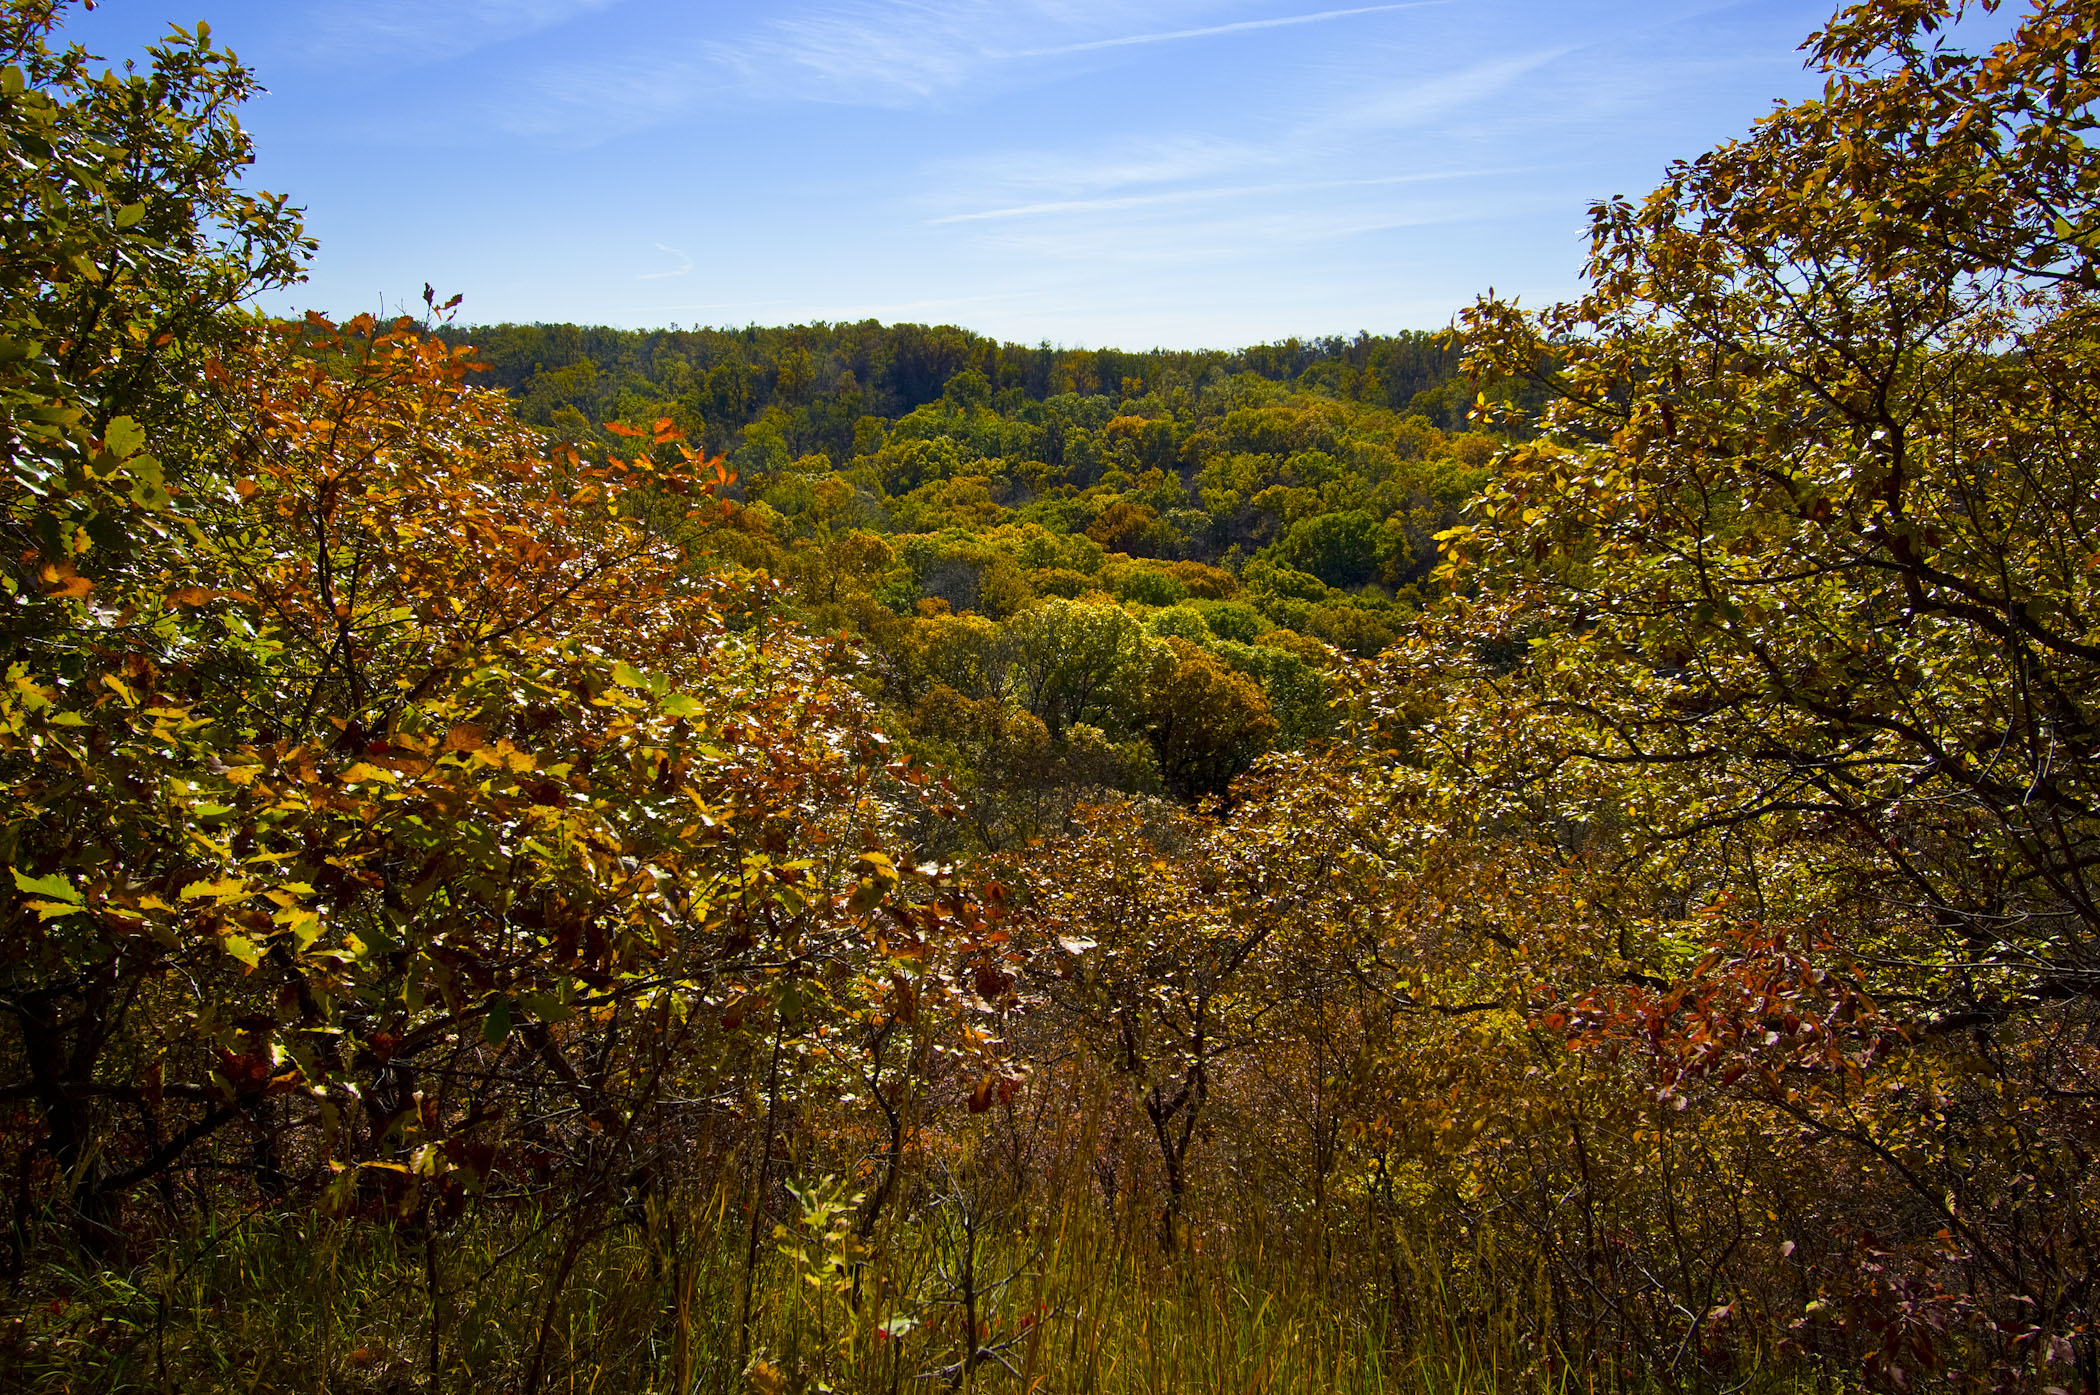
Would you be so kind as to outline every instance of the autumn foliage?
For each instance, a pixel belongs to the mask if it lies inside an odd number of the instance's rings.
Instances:
[[[435,323],[251,319],[241,296],[294,276],[307,244],[281,201],[237,192],[247,144],[226,114],[252,82],[200,29],[119,79],[44,47],[49,7],[0,5],[7,180],[0,371],[5,546],[0,1082],[9,1358],[61,1388],[81,1372],[167,1370],[170,1334],[255,1300],[244,1270],[202,1298],[192,1277],[249,1225],[365,1257],[416,1334],[326,1355],[329,1380],[686,1389],[1113,1388],[1381,1388],[1492,1369],[1512,1389],[2100,1389],[2094,1296],[2100,1034],[2092,314],[2100,282],[2091,0],[2043,0],[1982,54],[1947,4],[1873,0],[1811,40],[1827,90],[1669,175],[1648,201],[1597,207],[1588,294],[1540,315],[1484,300],[1465,324],[1486,435],[1465,438],[1480,487],[1441,533],[1395,489],[1385,514],[1268,494],[1289,518],[1260,559],[1171,560],[1177,417],[1116,415],[1100,428],[1134,490],[1064,530],[1011,524],[938,433],[866,444],[929,530],[862,528],[843,474],[774,461],[760,490],[665,418],[589,432],[535,428]],[[1230,407],[1201,430],[1244,441],[1333,425],[1307,404]],[[1193,455],[1225,515],[1260,478],[1254,451]],[[957,371],[938,411],[957,430],[997,430],[983,375]],[[90,1344],[67,1312],[84,1293],[132,1337]],[[1401,423],[1365,460],[1418,452],[1431,427]],[[1421,609],[1343,594],[1409,577]],[[328,1300],[322,1326],[378,1324]]]

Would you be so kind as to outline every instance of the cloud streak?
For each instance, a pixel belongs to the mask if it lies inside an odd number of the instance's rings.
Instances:
[[[654,243],[654,247],[658,250],[680,259],[681,265],[669,270],[639,274],[635,279],[642,280],[659,280],[688,276],[694,269],[694,259],[683,250],[660,243]]]
[[[1218,23],[1201,23],[1205,12],[1216,13],[1225,0],[1188,0],[1154,5],[1154,12],[1180,10],[1192,23],[1139,33],[1116,32],[1128,19],[1130,6],[1094,0],[864,0],[777,18],[743,42],[710,45],[710,56],[758,92],[780,92],[784,83],[806,100],[896,106],[926,102],[1000,72],[1050,59],[1342,21],[1454,4],[1457,0],[1406,0]]]
[[[929,227],[1054,215],[1111,212],[1215,200],[1375,188],[1505,176],[1533,172],[1529,169],[1482,170],[1424,172],[1380,177],[1232,186],[1217,186],[1122,196],[1058,200],[949,215],[926,220]]]
[[[1327,22],[1361,16],[1452,5],[1457,0],[1408,0],[1404,3],[1382,4],[1255,20],[1242,21],[1192,28],[1082,41],[1044,48],[1024,50],[998,56],[1008,58],[1031,58],[1070,55],[1118,48],[1223,36]]]
[[[622,0],[436,0],[327,0],[309,16],[310,55],[315,57],[367,59],[376,48],[395,61],[427,62],[454,59],[498,43],[540,32],[619,4]]]

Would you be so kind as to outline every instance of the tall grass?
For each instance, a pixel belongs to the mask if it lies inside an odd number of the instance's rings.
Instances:
[[[1451,1310],[1426,1272],[1404,1331],[1379,1317],[1387,1302],[1331,1289],[1313,1265],[1261,1250],[1164,1256],[1144,1227],[1119,1226],[1092,1195],[1029,1211],[982,1206],[960,1191],[929,1194],[873,1242],[828,1250],[801,1226],[770,1237],[747,1272],[747,1218],[720,1193],[628,1217],[582,1236],[562,1214],[470,1216],[444,1234],[384,1222],[264,1217],[169,1238],[128,1273],[48,1265],[18,1289],[40,1295],[32,1306],[15,1300],[0,1326],[0,1386],[36,1392],[470,1392],[522,1390],[537,1365],[539,1390],[587,1395],[1008,1390],[1058,1395],[1277,1395],[1401,1391],[1438,1395],[1600,1392],[1615,1387],[1603,1374],[1527,1356],[1516,1324]],[[576,1251],[558,1293],[551,1281],[572,1242]],[[745,1283],[752,1284],[751,1322],[743,1324]]]
[[[1095,1395],[1164,1395],[1168,1392],[1487,1392],[1523,1388],[1503,1333],[1398,1345],[1361,1311],[1257,1256],[1161,1256],[1145,1231],[1129,1242],[1085,1199],[1025,1219],[960,1217],[955,1199],[936,1200],[837,1268],[823,1252],[801,1262],[769,1240],[753,1273],[752,1322],[742,1325],[746,1218],[719,1195],[607,1227],[585,1238],[558,1295],[549,1288],[571,1230],[559,1214],[469,1218],[444,1235],[376,1221],[262,1217],[167,1238],[145,1262],[125,1272],[48,1263],[24,1282],[0,1329],[0,1385],[29,1391],[341,1392],[518,1390],[539,1356],[541,1389],[595,1395],[637,1392],[1020,1390]]]

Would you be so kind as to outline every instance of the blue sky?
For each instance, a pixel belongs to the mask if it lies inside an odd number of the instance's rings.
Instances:
[[[1460,0],[1375,4],[1305,0],[770,0],[109,0],[72,18],[68,33],[111,59],[134,53],[172,22],[208,21],[272,89],[244,115],[261,148],[255,183],[303,204],[322,246],[310,282],[276,305],[342,314],[417,304],[424,282],[465,295],[464,318],[690,326],[874,318],[955,323],[1007,339],[1128,348],[1230,346],[1300,335],[1438,327],[1490,285],[1534,305],[1576,290],[1589,201],[1651,189],[1667,163],[1742,131],[1776,99],[1813,91],[1796,45],[1827,18],[1832,0]]]

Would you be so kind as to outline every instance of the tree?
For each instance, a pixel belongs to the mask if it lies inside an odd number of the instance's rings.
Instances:
[[[1109,505],[1086,529],[1086,535],[1107,550],[1138,556],[1162,556],[1172,552],[1176,539],[1173,528],[1161,520],[1150,504],[1119,498]]]
[[[1279,730],[1260,682],[1227,666],[1184,638],[1168,638],[1172,659],[1158,668],[1145,691],[1145,722],[1169,791],[1186,800],[1224,796],[1237,778],[1273,743]]]
[[[1160,1165],[1158,1230],[1161,1247],[1171,1253],[1184,1245],[1183,1223],[1195,1157],[1223,1062],[1253,1045],[1252,1029],[1270,1009],[1263,954],[1280,920],[1262,899],[1236,899],[1224,890],[1207,830],[1188,816],[1171,810],[1149,821],[1138,806],[1124,803],[1084,811],[1078,831],[1047,849],[1031,869],[1038,880],[1032,917],[1039,938],[1033,982],[1076,1037],[1076,1047],[1104,1063],[1132,1094]]]
[[[1349,588],[1377,578],[1386,541],[1379,520],[1361,509],[1320,514],[1294,522],[1274,550],[1276,559],[1291,568],[1315,576],[1332,587]]]
[[[948,973],[989,984],[950,951],[955,926],[987,920],[948,875],[880,852],[885,820],[915,806],[915,773],[891,760],[862,699],[828,668],[822,646],[759,615],[766,590],[731,571],[693,569],[687,545],[722,518],[723,469],[682,446],[670,424],[610,428],[627,449],[584,453],[520,427],[503,395],[470,386],[471,353],[419,335],[408,321],[260,325],[230,312],[238,295],[289,272],[303,243],[282,206],[231,191],[247,148],[228,112],[248,79],[198,33],[156,52],[150,77],[88,79],[83,55],[46,53],[49,7],[8,8],[11,68],[0,97],[10,148],[53,156],[7,160],[9,274],[5,515],[11,538],[0,729],[1,848],[11,893],[0,916],[0,1087],[26,1107],[5,1133],[17,1271],[48,1210],[96,1252],[114,1243],[137,1188],[176,1171],[236,1171],[264,1196],[390,1207],[437,1222],[466,1195],[496,1187],[527,1195],[554,1174],[569,1193],[567,1257],[623,1190],[652,1188],[693,1140],[666,1091],[753,1087],[766,1109],[751,1139],[755,1193],[765,1195],[781,1093],[829,1069],[903,1097],[927,1054],[890,1048],[897,1031],[848,1032],[781,1068],[782,1046],[904,997],[917,1033],[943,1021]]]
[[[2099,999],[2100,869],[2100,649],[2094,646],[2096,527],[2093,338],[2100,297],[2100,155],[2088,144],[2100,82],[2089,48],[2100,14],[2091,0],[2044,0],[1991,52],[1963,52],[1958,5],[1873,0],[1846,9],[1810,46],[1829,77],[1822,98],[1775,111],[1750,137],[1679,166],[1648,200],[1596,208],[1589,295],[1533,319],[1488,301],[1468,320],[1476,373],[1537,376],[1557,393],[1537,441],[1509,452],[1463,525],[1445,536],[1453,575],[1482,588],[1458,635],[1505,658],[1479,677],[1499,693],[1501,728],[1529,724],[1535,770],[1576,763],[1624,773],[1614,809],[1586,808],[1591,827],[1625,825],[1639,854],[1692,905],[1724,905],[1862,967],[1864,999],[1897,1009],[1916,1049],[1882,1065],[1886,1113],[1865,1114],[1838,1088],[1816,1101],[1766,1075],[1772,1106],[1867,1161],[1934,1216],[1970,1271],[1964,1302],[1980,1304],[1990,1359],[2015,1365],[2071,1350],[2088,1386],[2100,1369],[2089,1307],[2097,1197],[2077,1146],[2100,1061],[2063,1045]],[[1934,1146],[1894,1122],[1921,1108],[1964,1136],[1994,1139],[1984,1155]],[[1883,1353],[1888,1370],[1933,1357],[1930,1344]],[[1907,1279],[1941,1271],[1921,1236]],[[1773,1063],[1800,1046],[1786,1026],[1771,1033]],[[1662,871],[1708,848],[1690,879]],[[1711,967],[1754,960],[1717,943]]]
[[[1126,728],[1138,705],[1155,650],[1138,623],[1119,607],[1052,598],[1015,616],[1004,627],[1008,671],[1029,711],[1045,723],[1055,740],[1071,725],[1082,721],[1112,729]]]
[[[45,39],[66,7],[62,0],[13,0],[0,9],[0,140],[11,156],[0,163],[0,454],[6,464],[5,567],[8,594],[20,597],[120,560],[157,531],[153,520],[198,443],[188,431],[188,401],[208,356],[238,334],[228,313],[258,290],[294,281],[312,245],[285,200],[239,187],[253,151],[232,110],[255,89],[254,75],[210,44],[208,29],[177,31],[148,53],[145,69],[95,75],[83,48],[52,52]],[[7,628],[14,645],[29,643],[28,616],[17,608]]]

